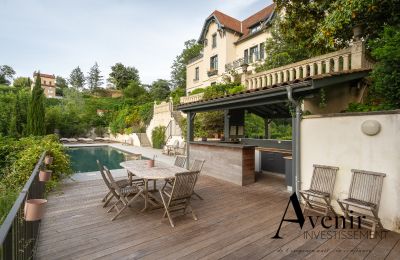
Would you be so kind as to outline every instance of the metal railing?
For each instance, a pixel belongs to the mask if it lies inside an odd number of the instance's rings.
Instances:
[[[26,200],[31,199],[40,199],[44,197],[45,187],[44,182],[39,182],[39,172],[45,156],[45,152],[43,152],[32,173],[22,190],[19,194],[14,204],[0,228],[0,259],[3,260],[26,259],[33,259],[35,256],[40,224],[40,220],[36,221],[25,221],[24,216],[24,208]]]

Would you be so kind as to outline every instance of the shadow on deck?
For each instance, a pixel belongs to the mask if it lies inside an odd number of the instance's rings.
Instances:
[[[111,222],[112,213],[107,213],[100,201],[106,191],[104,183],[100,180],[64,184],[61,190],[50,195],[45,217],[42,222],[37,257],[39,259],[131,259],[136,258],[159,259],[196,259],[200,258],[215,259],[223,258],[228,259],[273,259],[284,258],[288,259],[301,258],[319,259],[323,258],[334,259],[350,258],[359,259],[369,258],[374,259],[388,258],[393,259],[397,258],[400,252],[400,235],[392,232],[387,233],[386,238],[378,237],[374,239],[364,238],[351,239],[337,238],[304,238],[304,231],[311,230],[315,233],[324,229],[319,225],[312,229],[308,220],[301,231],[297,223],[288,224],[284,222],[280,234],[284,239],[271,239],[276,231],[290,195],[286,190],[284,179],[274,175],[261,175],[256,183],[242,187],[201,175],[196,190],[205,200],[194,199],[192,205],[199,219],[195,221],[189,216],[176,218],[176,228],[170,227],[167,218],[161,222],[162,210],[158,210],[142,213],[143,201],[138,202],[115,221]]]

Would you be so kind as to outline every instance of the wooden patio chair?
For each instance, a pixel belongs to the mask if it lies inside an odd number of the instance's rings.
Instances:
[[[308,190],[304,190],[298,191],[305,202],[305,205],[303,211],[304,212],[308,209],[327,215],[330,210],[333,214],[337,215],[331,204],[331,198],[335,182],[337,172],[339,168],[337,167],[321,165],[313,165],[314,169],[310,187]]]
[[[108,168],[104,166],[104,171],[106,172],[107,176],[112,188],[115,192],[118,200],[112,206],[107,212],[111,212],[115,207],[117,212],[117,213],[111,220],[113,221],[139,197],[143,194],[143,189],[139,186],[134,184],[131,186],[127,186],[122,188],[118,186],[111,173]],[[122,207],[119,208],[118,204],[122,204]],[[134,196],[130,199],[129,196]]]
[[[107,207],[110,202],[113,198],[117,198],[118,200],[118,197],[114,190],[111,186],[111,184],[108,179],[105,172],[104,171],[103,165],[101,164],[99,160],[96,160],[98,166],[103,180],[105,183],[109,191],[108,192],[104,197],[102,200],[102,202],[104,202],[103,206],[104,208]],[[120,180],[116,181],[116,185],[117,185],[121,188],[123,188],[129,186],[130,186],[130,181],[127,179],[122,179],[124,180]]]
[[[383,173],[352,169],[352,178],[350,186],[348,198],[336,200],[343,211],[346,219],[350,221],[350,217],[361,216],[363,221],[367,223],[360,224],[364,227],[371,229],[371,238],[374,238],[376,226],[383,228],[379,217],[378,216],[379,206],[381,197],[383,182],[383,178],[387,175]]]
[[[176,166],[182,168],[184,168],[186,163],[187,158],[186,156],[178,155],[175,157],[174,166]],[[165,184],[164,183],[163,189],[168,183],[171,187],[173,184],[173,180],[166,179]]]
[[[191,206],[191,202],[190,202],[193,192],[198,176],[199,172],[193,171],[188,172],[176,173],[172,188],[168,187],[164,187],[159,191],[164,207],[165,211],[163,216],[163,220],[167,216],[169,220],[171,226],[174,227],[174,222],[171,213],[178,211],[183,210],[183,215],[185,215],[188,208],[191,213],[194,220],[198,220]]]
[[[199,176],[201,173],[201,171],[205,162],[205,160],[201,160],[195,159],[190,168],[190,171],[195,171],[199,172]],[[200,195],[195,192],[193,192],[193,195],[197,197],[201,200],[203,200],[203,199]]]

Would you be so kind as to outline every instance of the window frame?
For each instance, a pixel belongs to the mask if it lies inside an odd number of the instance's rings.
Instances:
[[[256,45],[254,46],[249,49],[250,63],[254,62],[258,60],[259,60],[259,45]],[[252,53],[253,50],[254,50],[256,51]],[[254,56],[256,57],[253,57]]]
[[[215,34],[212,34],[212,48],[216,48],[217,46],[217,33],[213,33]]]
[[[210,59],[210,71],[213,71],[218,70],[218,55],[213,55],[215,56],[211,56]]]
[[[195,67],[195,74],[194,81],[198,81],[199,79],[199,67]]]
[[[266,59],[265,58],[265,44],[263,41],[261,44],[260,42],[259,51],[259,56],[260,60]]]

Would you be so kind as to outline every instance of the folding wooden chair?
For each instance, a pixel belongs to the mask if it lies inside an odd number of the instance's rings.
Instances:
[[[187,157],[185,156],[179,155],[177,156],[176,156],[175,160],[174,165],[179,167],[184,168],[186,163]]]
[[[305,205],[303,211],[304,213],[308,209],[327,215],[328,215],[329,211],[336,215],[336,213],[333,208],[331,204],[331,198],[335,182],[337,172],[339,168],[337,167],[321,165],[313,165],[314,169],[312,178],[310,188],[309,190],[303,190],[299,191],[300,194],[305,201]]]
[[[108,168],[104,166],[104,171],[106,172],[107,176],[112,188],[115,192],[118,200],[112,206],[108,211],[109,212],[116,208],[117,212],[117,214],[110,220],[114,220],[126,209],[140,196],[143,194],[143,190],[139,186],[134,184],[131,186],[127,186],[123,188],[120,188],[117,184]],[[118,207],[118,204],[122,204],[121,208]],[[129,197],[129,196],[133,196],[134,197],[130,198]]]
[[[349,191],[348,199],[341,199],[337,200],[344,213],[346,219],[350,221],[350,217],[366,216],[362,220],[367,223],[362,223],[361,226],[371,229],[371,238],[374,238],[376,226],[383,228],[378,214],[383,182],[383,178],[387,175],[383,173],[352,169],[352,173],[353,173]]]
[[[195,159],[192,164],[190,168],[190,171],[195,171],[199,172],[199,176],[201,173],[201,171],[205,162],[205,160],[201,160]],[[203,198],[198,194],[197,194],[194,190],[193,195],[197,197],[201,200],[203,200]]]
[[[109,191],[104,197],[102,200],[103,203],[104,201],[103,207],[107,207],[110,202],[114,197],[118,199],[117,196],[117,195],[114,190],[111,186],[110,182],[108,180],[104,171],[103,165],[101,164],[99,160],[96,160],[98,166],[101,174],[102,178],[106,185],[109,190]],[[128,187],[126,186],[130,186],[130,181],[126,179],[122,179],[124,180],[120,180],[116,181],[116,185],[117,185],[121,188]]]
[[[167,216],[172,227],[174,227],[174,222],[171,215],[172,212],[183,210],[183,215],[185,215],[188,208],[191,213],[194,220],[198,220],[196,216],[192,209],[190,201],[193,194],[193,190],[196,183],[199,172],[194,172],[190,172],[176,173],[172,189],[169,187],[164,187],[159,191],[164,206],[165,212],[163,216],[163,220]]]

